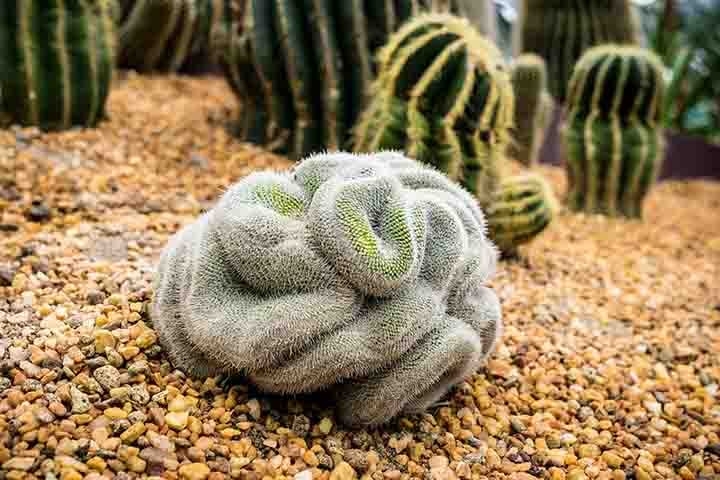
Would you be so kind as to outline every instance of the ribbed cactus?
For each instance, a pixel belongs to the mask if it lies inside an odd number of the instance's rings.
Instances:
[[[67,0],[63,2],[47,0],[1,0],[0,5],[0,122],[39,126],[46,130],[63,129],[73,126],[94,126],[104,115],[106,100],[112,79],[114,60],[114,33],[109,2],[104,0]]]
[[[131,68],[141,72],[159,71],[166,72],[174,72],[180,70],[192,55],[209,54],[209,43],[212,26],[220,21],[229,0],[119,0],[119,16],[118,20],[119,40],[118,65],[123,68]]]
[[[498,252],[485,236],[485,219],[474,198],[443,175],[396,153],[385,152],[373,155],[323,154],[304,160],[291,172],[256,172],[229,188],[214,208],[171,238],[163,253],[157,271],[151,315],[155,327],[175,366],[201,378],[222,374],[243,374],[266,392],[288,394],[327,390],[336,396],[340,419],[351,425],[381,424],[399,413],[421,411],[438,400],[453,385],[475,370],[490,352],[500,333],[501,310],[495,293],[485,285],[495,267]]]
[[[567,105],[568,113],[563,135],[566,152],[569,189],[568,202],[571,209],[614,216],[640,217],[643,198],[657,177],[662,160],[664,143],[661,120],[664,91],[663,66],[654,53],[638,47],[606,45],[592,48],[578,62],[570,82]]]
[[[297,159],[324,148],[338,151],[345,141],[346,132],[365,100],[366,88],[373,76],[372,51],[384,42],[388,31],[396,27],[395,11],[386,11],[392,2],[369,2],[367,11],[362,0],[331,2],[323,0],[286,0],[282,1],[244,0],[237,3],[229,24],[215,31],[219,61],[227,79],[240,101],[239,136],[244,140],[265,145],[269,148]],[[413,11],[398,11],[398,15],[409,15]]]
[[[351,128],[369,100],[369,88],[376,75],[375,54],[408,18],[433,9],[472,13],[477,6],[469,8],[470,0],[449,0],[445,3],[434,0],[277,0],[236,0],[231,22],[215,31],[219,61],[227,79],[240,101],[241,110],[238,134],[242,139],[265,146],[296,159],[316,151],[341,149],[348,146]]]
[[[596,45],[608,43],[627,44],[635,44],[639,42],[639,29],[635,12],[628,0],[522,0],[519,24],[516,30],[516,53],[530,52],[538,54],[547,62],[550,93],[560,102],[565,100],[567,83],[572,73],[573,66],[586,49]]]
[[[485,210],[488,225],[489,235],[499,248],[504,256],[511,257],[516,255],[519,246],[530,241],[547,227],[553,218],[556,207],[556,201],[550,186],[539,174],[524,174],[503,179],[495,192],[489,205]]]
[[[533,166],[537,164],[539,151],[545,136],[553,108],[552,101],[547,91],[547,74],[545,62],[541,57],[533,54],[523,54],[517,58],[512,69],[512,80],[515,97],[515,127],[513,133],[513,142],[511,142],[511,155],[526,166]]]
[[[513,94],[510,78],[498,48],[474,29],[467,20],[447,14],[424,14],[410,21],[392,36],[379,55],[379,74],[372,91],[372,101],[357,124],[354,134],[354,150],[362,152],[371,152],[380,149],[402,149],[410,156],[446,172],[450,178],[461,181],[468,190],[477,195],[482,205],[495,187],[513,119]]]

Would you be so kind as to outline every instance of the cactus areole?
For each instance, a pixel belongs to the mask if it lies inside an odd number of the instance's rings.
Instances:
[[[291,173],[256,172],[230,187],[213,209],[175,235],[164,250],[157,273],[152,311],[154,325],[174,364],[194,375],[243,374],[266,392],[289,394],[329,389],[337,398],[340,419],[351,425],[381,424],[402,412],[421,411],[438,400],[453,385],[475,370],[492,349],[502,325],[498,297],[485,285],[495,267],[498,252],[486,236],[484,215],[471,195],[438,172],[395,153],[386,152],[369,156],[343,153],[317,155],[304,160]]]

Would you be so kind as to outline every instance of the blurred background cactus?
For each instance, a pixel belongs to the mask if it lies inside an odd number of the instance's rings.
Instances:
[[[501,251],[504,257],[512,257],[517,256],[519,246],[530,241],[543,231],[551,222],[557,209],[556,202],[552,189],[545,179],[537,174],[524,174],[504,178],[500,183],[485,211],[488,224],[489,235]]]
[[[516,27],[516,53],[536,53],[546,61],[547,65],[550,91],[557,101],[564,101],[567,83],[572,73],[573,66],[586,49],[604,43],[635,44],[639,42],[639,19],[629,0],[523,0],[520,10],[519,23]]]
[[[49,130],[64,129],[74,126],[94,126],[104,115],[105,105],[113,74],[114,60],[114,31],[109,0],[79,0],[63,2],[18,0],[3,0],[0,4],[0,122],[33,125]]]
[[[253,143],[263,144],[275,151],[297,159],[309,153],[327,149],[339,149],[349,144],[351,128],[368,102],[369,88],[376,75],[375,53],[387,42],[388,37],[410,18],[427,11],[450,12],[467,16],[492,35],[496,26],[493,1],[449,0],[387,0],[365,1],[358,0],[338,2],[301,0],[270,2],[262,0],[236,0],[230,23],[214,31],[219,41],[216,50],[221,68],[240,101],[241,109],[238,133],[240,137]]]
[[[545,137],[545,133],[552,116],[553,104],[552,98],[547,90],[547,74],[545,62],[541,57],[533,54],[523,54],[516,59],[512,69],[512,81],[515,98],[515,126],[513,130],[513,137],[510,147],[510,155],[524,165],[530,167],[538,163],[539,150]]]
[[[448,14],[432,13],[413,19],[392,36],[378,55],[379,73],[372,90],[372,102],[363,113],[354,131],[354,149],[360,153],[387,149],[402,150],[412,157],[441,170],[476,196],[488,216],[491,239],[496,242],[505,256],[515,256],[518,248],[544,230],[552,218],[552,190],[537,176],[514,177],[503,179],[506,148],[509,142],[514,110],[512,84],[500,51],[490,40],[479,34],[467,20]]]
[[[482,204],[496,187],[502,161],[513,120],[513,95],[509,75],[499,50],[492,42],[478,33],[467,20],[447,14],[427,14],[410,21],[397,32],[379,54],[379,74],[372,91],[372,102],[363,114],[355,129],[354,146],[355,151],[369,152],[384,149],[397,149],[446,173],[479,197]]]
[[[567,170],[569,185],[568,203],[571,209],[614,216],[640,217],[643,198],[657,177],[663,156],[662,111],[665,86],[661,61],[651,52],[640,47],[605,45],[590,49],[579,61],[570,82],[567,107],[568,115],[563,134],[567,157]]]
[[[142,72],[175,72],[201,61],[209,59],[211,55],[210,44],[210,37],[212,26],[220,21],[229,0],[118,0],[117,17],[119,36],[118,63],[121,68],[133,69]]]

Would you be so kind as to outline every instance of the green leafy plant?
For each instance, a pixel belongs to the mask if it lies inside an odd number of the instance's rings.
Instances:
[[[674,0],[659,0],[640,7],[649,47],[653,49],[665,62],[668,85],[665,107],[664,125],[672,130],[704,138],[712,142],[720,142],[720,33],[717,27],[720,23],[720,0],[701,0],[690,2],[678,2]]]

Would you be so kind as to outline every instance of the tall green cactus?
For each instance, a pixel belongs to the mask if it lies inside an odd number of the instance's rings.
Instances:
[[[608,43],[627,44],[635,44],[639,42],[639,31],[636,14],[628,0],[522,0],[522,4],[519,24],[516,30],[516,53],[530,52],[538,54],[547,62],[551,92],[557,101],[565,101],[567,83],[572,73],[573,66],[586,49],[596,45]]]
[[[424,14],[407,23],[393,36],[379,54],[379,75],[373,87],[373,100],[361,117],[354,131],[354,150],[364,152],[388,149],[404,150],[409,156],[434,166],[462,183],[470,191],[478,195],[481,204],[494,189],[499,177],[499,164],[504,154],[513,120],[513,94],[509,76],[498,48],[474,29],[467,20],[447,14]]]
[[[260,144],[296,159],[321,150],[339,150],[349,145],[350,131],[362,110],[369,102],[369,88],[376,75],[375,53],[387,42],[388,37],[410,18],[433,9],[472,14],[472,9],[465,7],[471,0],[342,0],[236,0],[231,20],[215,30],[219,63],[241,104],[239,135],[244,140]]]
[[[512,80],[515,97],[515,119],[516,123],[511,144],[511,155],[526,166],[535,166],[538,162],[538,155],[551,117],[552,101],[547,91],[547,74],[545,62],[541,57],[533,54],[523,54],[517,58],[512,69]]]
[[[505,257],[512,257],[517,255],[519,246],[529,242],[544,230],[550,224],[556,209],[556,201],[550,186],[539,174],[524,174],[503,179],[493,195],[492,200],[485,209],[488,225],[489,235]]]
[[[432,0],[432,11],[443,13],[450,13],[462,17],[467,18],[480,33],[496,42],[498,36],[497,21],[497,15],[494,0]]]
[[[571,209],[614,216],[640,217],[643,198],[656,179],[662,160],[664,143],[661,122],[664,91],[663,66],[654,53],[638,47],[606,45],[590,49],[579,61],[570,82],[567,107],[568,113],[563,135],[566,152],[569,187],[568,202]]]
[[[38,126],[46,130],[65,129],[74,125],[93,126],[103,117],[106,100],[112,79],[114,59],[114,33],[109,2],[105,0],[1,0],[0,5],[0,117],[4,123],[15,123]]]
[[[208,47],[212,25],[220,21],[220,17],[224,12],[226,0],[119,0],[119,45],[118,62],[120,67],[133,69],[143,72],[157,71],[174,72],[182,69],[192,55],[209,54]]]

